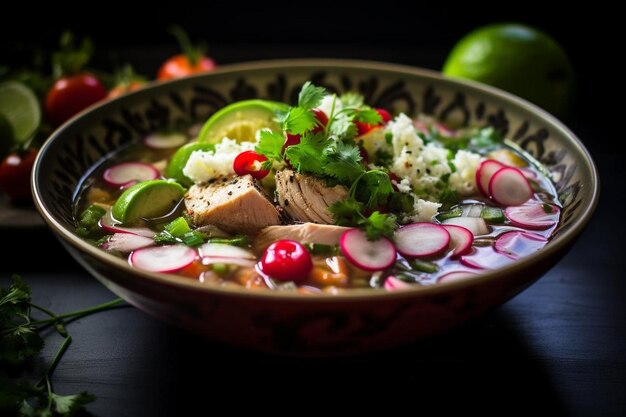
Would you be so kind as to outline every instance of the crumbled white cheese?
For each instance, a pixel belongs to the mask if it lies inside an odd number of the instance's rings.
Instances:
[[[476,171],[483,158],[478,154],[463,150],[459,150],[451,162],[456,167],[456,171],[449,177],[449,185],[456,189],[461,194],[466,195],[474,193],[477,191],[476,186]]]
[[[207,151],[194,151],[190,156],[183,170],[183,174],[196,183],[202,183],[218,177],[234,174],[233,163],[236,156],[242,152],[254,149],[256,143],[248,142],[243,142],[239,143],[236,141],[225,137],[223,140],[215,145],[215,152]]]
[[[404,223],[415,222],[432,222],[434,218],[438,213],[438,211],[442,204],[433,202],[418,198],[415,195],[414,210],[414,214],[403,219]]]

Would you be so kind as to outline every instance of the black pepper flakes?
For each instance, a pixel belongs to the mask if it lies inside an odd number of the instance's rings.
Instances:
[[[233,192],[231,191],[229,191],[228,194],[230,196],[232,196]]]
[[[288,206],[289,204],[289,200],[285,199],[284,202],[284,206]]]

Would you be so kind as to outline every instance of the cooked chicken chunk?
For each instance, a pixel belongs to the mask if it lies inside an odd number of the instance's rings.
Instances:
[[[338,185],[331,187],[328,186],[321,180],[312,176],[295,173],[294,171],[286,169],[276,173],[276,189],[278,202],[293,219],[298,221],[328,224],[333,224],[333,216],[327,208],[336,202],[346,199],[347,195],[347,190],[344,186]]]
[[[242,176],[223,177],[209,184],[203,185],[192,185],[185,196],[185,205],[196,226],[213,225],[226,232],[233,233],[253,233],[267,226],[280,224],[281,220],[277,210],[268,199],[262,189],[250,175]]]
[[[339,243],[339,239],[343,232],[351,228],[332,225],[326,225],[311,223],[300,224],[283,226],[270,226],[261,230],[254,241],[254,247],[255,251],[260,252],[264,250],[272,243],[281,239],[287,239],[296,241],[302,243],[313,243],[331,245],[335,245]]]

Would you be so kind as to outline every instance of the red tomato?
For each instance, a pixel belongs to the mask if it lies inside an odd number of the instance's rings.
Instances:
[[[382,123],[375,125],[369,124],[362,122],[358,122],[360,121],[355,122],[357,129],[357,136],[361,136],[369,132],[375,128],[388,123],[392,119],[391,115],[387,110],[376,108],[375,110],[378,112],[382,119]]]
[[[290,240],[280,240],[271,244],[265,251],[261,260],[261,268],[262,272],[279,281],[291,281],[300,282],[306,279],[313,268],[313,264],[309,253],[300,243]]]
[[[215,68],[216,64],[211,58],[202,55],[197,61],[195,65],[191,64],[186,54],[179,54],[170,58],[163,64],[159,70],[158,75],[158,80],[167,80],[185,77],[193,74],[211,71]]]
[[[322,110],[316,109],[311,110],[318,122],[317,126],[313,129],[313,133],[317,134],[322,132],[325,128],[328,123],[328,117]],[[301,135],[297,134],[291,134],[287,133],[287,137],[282,149],[283,154],[285,149],[290,146],[299,144],[301,139]]]
[[[46,115],[48,119],[54,126],[58,126],[85,108],[103,99],[107,96],[107,92],[98,78],[91,74],[85,73],[62,77],[56,81],[48,92],[45,103]]]
[[[116,98],[126,93],[140,89],[144,83],[136,81],[132,81],[131,83],[127,84],[120,84],[111,89],[108,94],[106,98],[111,99]]]
[[[15,153],[11,153],[4,159],[0,165],[0,187],[13,201],[26,201],[32,198],[30,183],[31,172],[35,158],[37,154],[37,150],[31,149],[21,154]]]
[[[234,159],[233,168],[236,174],[240,176],[250,175],[256,179],[261,179],[268,175],[270,171],[261,168],[261,164],[267,160],[266,156],[261,155],[251,149],[250,151],[245,151],[241,153]]]

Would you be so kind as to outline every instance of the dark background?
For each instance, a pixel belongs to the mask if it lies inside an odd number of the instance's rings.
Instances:
[[[246,406],[284,410],[294,400],[299,402],[293,413],[316,408],[332,412],[335,400],[353,408],[385,408],[387,414],[401,406],[416,413],[458,410],[465,414],[588,415],[626,415],[626,321],[623,242],[624,164],[621,160],[623,128],[617,115],[623,93],[620,59],[624,47],[617,46],[620,14],[595,3],[552,10],[544,3],[473,3],[462,6],[413,3],[411,8],[389,1],[369,7],[355,2],[348,6],[317,2],[247,6],[240,4],[191,6],[181,2],[132,8],[109,3],[85,5],[83,9],[58,4],[49,6],[16,5],[24,11],[3,14],[0,30],[0,64],[28,64],[33,46],[52,48],[64,27],[92,37],[98,50],[92,66],[105,69],[113,62],[131,62],[138,72],[153,77],[160,63],[176,51],[176,45],[165,27],[174,21],[185,27],[193,38],[209,42],[209,53],[220,64],[269,58],[326,57],[371,59],[439,69],[453,43],[470,30],[486,23],[505,21],[529,23],[551,34],[565,49],[571,59],[578,78],[578,94],[573,113],[564,119],[590,150],[599,167],[603,186],[600,206],[591,224],[567,257],[535,285],[488,316],[438,338],[390,352],[354,358],[302,360],[261,355],[215,345],[160,323],[129,307],[79,321],[69,328],[75,340],[54,377],[62,394],[88,388],[99,399],[90,409],[100,416],[177,415],[200,406],[208,415],[215,407],[228,407],[235,412]],[[35,300],[58,311],[67,311],[109,300],[112,296],[67,256],[48,232],[36,231],[15,234],[16,248],[37,242],[55,262],[34,262],[30,250],[12,250],[0,264],[2,284],[9,272],[21,272],[34,287]],[[50,353],[57,341],[51,337],[46,353]],[[227,399],[237,394],[236,402]]]

